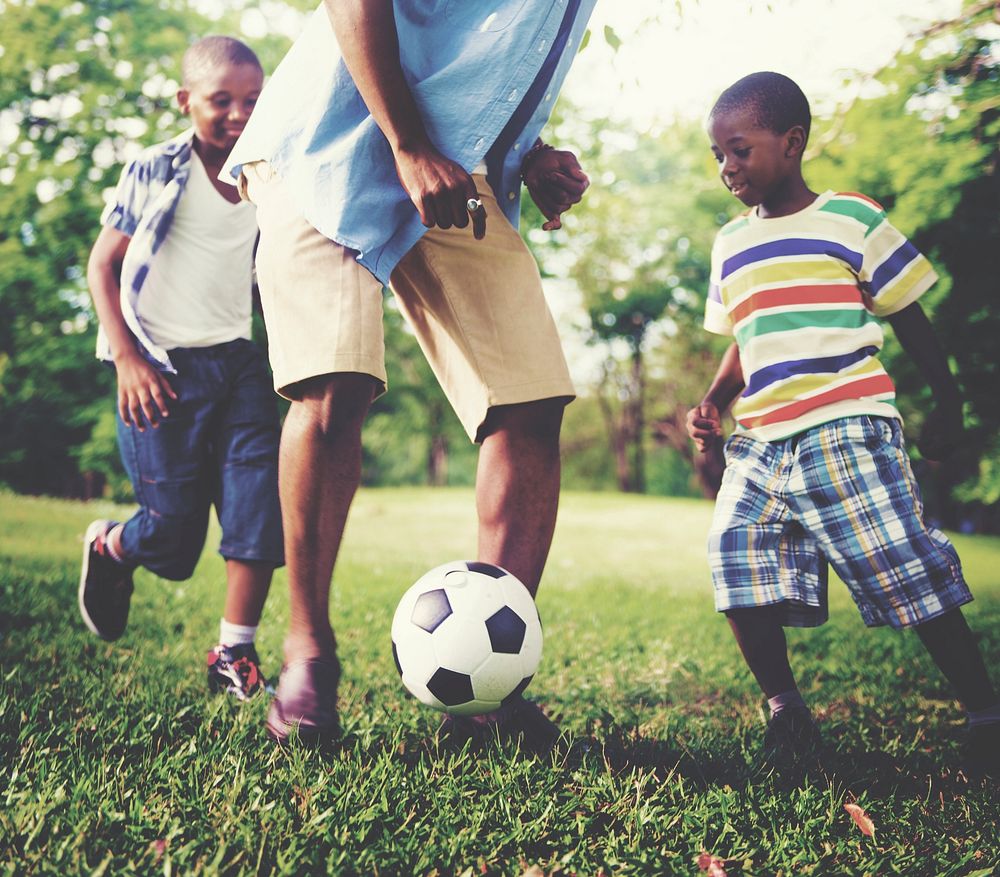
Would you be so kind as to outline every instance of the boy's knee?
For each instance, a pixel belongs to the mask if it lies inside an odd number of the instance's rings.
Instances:
[[[205,536],[203,519],[199,516],[164,516],[153,519],[155,523],[143,536],[145,558],[142,562],[143,566],[160,577],[174,581],[182,581],[190,578],[196,567],[204,545]]]

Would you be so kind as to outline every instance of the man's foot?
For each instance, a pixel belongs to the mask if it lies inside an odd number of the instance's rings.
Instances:
[[[1000,781],[1000,722],[969,726],[962,756],[962,771],[971,779],[990,777]]]
[[[107,641],[116,640],[123,634],[127,624],[131,596],[133,591],[132,568],[113,559],[108,549],[107,538],[109,532],[118,523],[106,520],[95,520],[89,525],[84,538],[83,559],[78,594],[78,604],[84,622],[91,631]]]
[[[210,691],[214,693],[223,692],[233,695],[241,701],[247,700],[267,687],[267,682],[260,669],[260,662],[253,643],[230,646],[217,645],[207,652],[207,678]]]
[[[315,658],[293,661],[282,668],[274,698],[271,703],[266,724],[268,735],[279,744],[283,744],[296,734],[302,742],[309,745],[326,741],[339,736],[340,728],[337,707],[337,692],[340,675],[340,665],[336,656],[329,658]]]
[[[446,715],[437,733],[450,747],[461,748],[467,743],[480,747],[490,740],[519,741],[524,751],[536,754],[546,754],[552,751],[562,735],[558,726],[548,718],[538,705],[519,696],[512,699],[495,711],[481,716],[467,717]]]
[[[816,762],[821,754],[822,740],[820,733],[808,709],[789,707],[774,714],[769,721],[765,735],[762,755],[765,766],[781,771],[799,768],[807,768]]]

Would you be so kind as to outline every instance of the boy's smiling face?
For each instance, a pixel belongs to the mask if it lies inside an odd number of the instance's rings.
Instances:
[[[750,207],[762,206],[779,208],[783,192],[792,189],[801,178],[800,160],[805,141],[803,128],[796,126],[782,134],[760,127],[749,110],[718,113],[710,118],[708,128],[712,151],[718,164],[722,182],[741,202]]]
[[[246,125],[263,85],[263,72],[257,65],[246,63],[242,64],[224,64],[201,69],[194,80],[177,92],[178,105],[183,113],[190,116],[197,140],[224,159],[232,149]]]

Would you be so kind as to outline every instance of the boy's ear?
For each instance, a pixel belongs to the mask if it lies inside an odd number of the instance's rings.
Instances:
[[[799,125],[795,125],[787,131],[784,136],[785,142],[785,157],[792,158],[802,154],[805,147],[807,138],[803,126]]]
[[[189,113],[190,105],[190,91],[184,88],[180,88],[176,94],[176,98],[178,106],[182,114],[186,115]]]

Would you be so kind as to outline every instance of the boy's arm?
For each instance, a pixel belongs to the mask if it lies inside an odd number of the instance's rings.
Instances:
[[[930,387],[936,405],[925,419],[918,445],[921,454],[929,460],[941,460],[951,454],[961,439],[963,427],[961,394],[951,372],[945,355],[926,315],[919,303],[915,302],[886,317],[904,350],[913,360]]]
[[[108,340],[118,379],[117,401],[119,414],[126,425],[134,425],[143,430],[143,416],[154,426],[158,424],[157,410],[162,417],[168,416],[166,397],[177,398],[166,377],[143,357],[136,347],[135,340],[124,319],[120,301],[120,278],[122,263],[131,238],[122,232],[104,225],[93,247],[88,261],[87,278],[96,313]]]
[[[462,167],[439,152],[428,136],[415,101],[405,79],[399,59],[399,45],[391,0],[324,0],[346,66],[373,119],[387,139],[394,156],[400,181],[416,207],[425,227],[466,227],[469,221],[468,200],[478,196],[471,177]],[[486,210],[481,207],[473,213],[473,232],[477,240],[485,236]]]
[[[726,351],[723,356],[712,383],[700,404],[688,412],[686,423],[689,435],[701,452],[705,452],[722,436],[721,417],[745,386],[738,346],[734,341]]]

